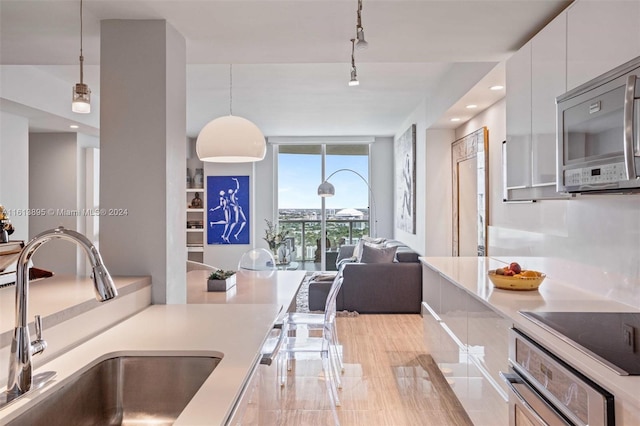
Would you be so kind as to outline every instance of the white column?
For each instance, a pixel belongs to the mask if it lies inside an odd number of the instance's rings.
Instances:
[[[11,210],[16,209],[23,211],[29,208],[29,145],[28,118],[18,116],[4,112],[0,112],[0,204]],[[11,240],[29,240],[29,219],[27,215],[11,215],[10,219],[15,229],[14,233],[10,236]]]
[[[184,38],[164,20],[106,20],[101,22],[101,104],[100,205],[105,211],[126,212],[122,215],[100,217],[100,245],[105,264],[114,275],[152,275],[152,300],[154,304],[186,302],[186,216],[184,205],[186,143],[186,50]]]

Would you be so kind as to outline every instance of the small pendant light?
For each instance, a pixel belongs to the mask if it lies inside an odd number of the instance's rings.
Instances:
[[[84,60],[83,53],[83,2],[84,1],[80,0],[80,54],[79,58],[80,64],[80,83],[75,84],[73,88],[72,103],[72,111],[76,113],[90,113],[91,109],[90,102],[90,97],[91,91],[86,83],[84,85],[83,78],[83,62]]]

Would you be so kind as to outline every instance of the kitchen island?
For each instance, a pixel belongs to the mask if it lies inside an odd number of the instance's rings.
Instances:
[[[616,425],[640,425],[640,402],[636,394],[640,388],[640,376],[621,376],[605,365],[524,317],[518,311],[640,312],[637,308],[589,290],[598,286],[583,275],[579,283],[556,278],[560,269],[559,259],[529,258],[423,257],[423,316],[425,324],[425,336],[431,345],[439,345],[441,359],[450,362],[454,369],[468,363],[469,371],[478,366],[479,374],[470,373],[452,387],[474,421],[483,425],[482,419],[501,413],[506,416],[506,392],[497,372],[508,370],[508,331],[512,326],[521,330],[615,396]],[[519,262],[524,268],[547,272],[547,277],[537,291],[509,291],[495,288],[486,275],[489,270],[505,266],[510,260]],[[478,381],[483,381],[481,394],[472,394]],[[460,351],[466,351],[466,357],[459,356]],[[433,313],[440,318],[435,321]],[[479,416],[473,418],[474,410]],[[484,400],[483,406],[477,403]]]
[[[81,372],[109,357],[124,355],[177,355],[181,356],[202,355],[223,358],[176,421],[175,425],[216,425],[225,423],[247,383],[260,357],[260,349],[278,315],[294,303],[297,290],[304,276],[304,271],[279,271],[268,280],[263,277],[245,278],[241,287],[252,285],[261,290],[254,298],[247,296],[232,303],[201,300],[200,302],[182,305],[152,305],[76,346],[66,348],[63,354],[36,366],[35,374],[45,371],[53,371],[57,373],[56,379],[33,393],[22,397],[11,405],[0,410],[0,424],[6,423],[41,400]],[[225,293],[210,296],[221,299],[226,298]],[[120,297],[101,305],[106,308]],[[62,322],[57,327],[65,327],[66,323]],[[48,338],[46,328],[43,337]]]

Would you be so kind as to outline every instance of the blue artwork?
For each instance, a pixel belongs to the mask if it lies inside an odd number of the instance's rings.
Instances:
[[[250,213],[249,206],[249,176],[207,176],[207,244],[249,244],[249,235],[250,231],[249,218]]]

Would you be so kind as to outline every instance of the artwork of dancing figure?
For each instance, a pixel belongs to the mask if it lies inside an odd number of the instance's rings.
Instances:
[[[239,227],[237,231],[234,235],[235,240],[238,240],[238,236],[242,231],[246,225],[247,221],[243,210],[238,201],[238,192],[240,188],[239,182],[237,178],[231,178],[235,181],[236,185],[235,189],[229,189],[228,191],[229,201],[231,213],[231,225],[228,230],[225,241],[226,239],[227,243],[231,234],[234,228],[239,225]]]
[[[248,218],[249,206],[249,176],[207,176],[208,200],[208,220],[209,228],[207,240],[209,244],[249,244],[249,222]]]
[[[224,190],[219,190],[218,204],[215,208],[211,208],[210,211],[211,212],[209,221],[211,228],[215,225],[224,225],[224,229],[221,235],[221,239],[224,241],[229,242],[226,236],[229,229],[230,221],[231,217],[231,213],[229,205],[229,201]]]

